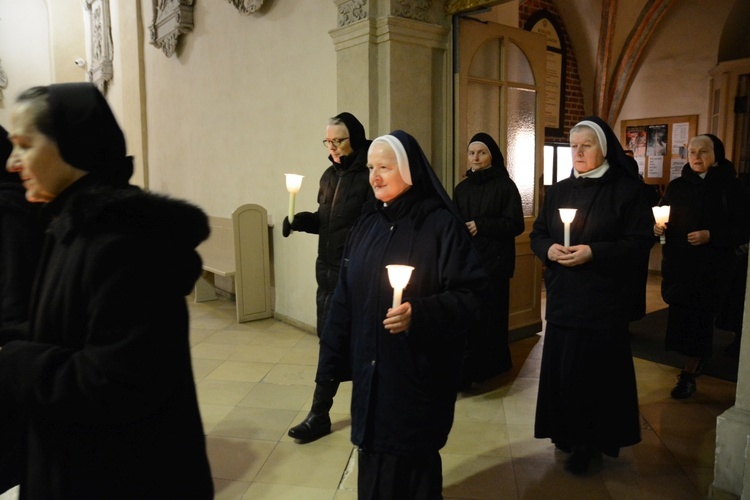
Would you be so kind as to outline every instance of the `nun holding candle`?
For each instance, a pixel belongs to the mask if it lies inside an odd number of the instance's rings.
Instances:
[[[415,139],[405,132],[398,130],[374,140],[368,152],[368,167],[376,201],[367,207],[350,234],[344,254],[340,278],[321,340],[320,361],[316,380],[353,380],[351,441],[359,447],[359,491],[375,491],[375,498],[437,498],[441,495],[442,477],[439,449],[444,446],[453,421],[454,405],[459,382],[462,351],[468,326],[477,319],[481,293],[488,280],[466,228]],[[413,270],[399,300],[391,285],[386,267],[391,265],[411,266]],[[398,477],[388,470],[399,470]]]

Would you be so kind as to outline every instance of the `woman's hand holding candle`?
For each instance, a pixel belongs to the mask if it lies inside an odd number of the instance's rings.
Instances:
[[[392,334],[402,333],[408,329],[411,323],[412,308],[409,302],[404,302],[398,306],[389,309],[383,322],[383,326]]]

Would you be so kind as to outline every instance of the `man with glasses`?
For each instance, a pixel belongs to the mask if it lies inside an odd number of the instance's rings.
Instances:
[[[371,141],[366,139],[363,125],[350,113],[344,112],[329,119],[323,144],[328,150],[331,164],[321,176],[318,197],[319,206],[317,212],[301,212],[294,215],[292,222],[284,218],[282,235],[287,238],[292,231],[300,231],[318,235],[318,256],[316,262],[316,278],[318,287],[316,295],[317,311],[317,335],[321,335],[338,279],[341,259],[349,230],[361,213],[363,204],[375,198],[369,183],[369,172],[367,166],[367,153]],[[340,381],[330,380],[316,383],[311,411],[303,421],[289,430],[289,436],[304,442],[312,441],[330,433],[331,425],[329,412]]]

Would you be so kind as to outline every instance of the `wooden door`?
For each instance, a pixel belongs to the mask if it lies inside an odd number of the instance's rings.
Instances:
[[[515,275],[511,281],[509,327],[516,335],[541,331],[541,264],[530,251],[529,234],[539,208],[540,181],[543,170],[543,147],[544,141],[543,102],[546,65],[546,38],[542,35],[507,26],[462,17],[458,24],[458,76],[456,95],[458,115],[454,162],[456,182],[463,179],[467,166],[466,147],[470,138],[477,132],[486,132],[496,139],[505,157],[510,176],[517,185],[521,194],[525,220],[525,232],[516,238],[516,256]]]

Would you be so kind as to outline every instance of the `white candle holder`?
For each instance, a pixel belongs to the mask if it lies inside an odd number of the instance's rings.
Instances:
[[[295,201],[296,195],[299,191],[301,187],[301,183],[304,176],[302,175],[285,173],[286,181],[286,186],[287,190],[290,194],[289,201],[288,213],[288,217],[290,224],[293,220],[294,216]]]
[[[392,307],[395,308],[401,304],[403,290],[408,283],[414,267],[406,265],[387,265],[386,268],[387,269],[390,283],[394,290]]]
[[[656,223],[660,226],[666,228],[665,224],[668,222],[670,214],[670,205],[664,205],[662,206],[656,206],[652,207],[652,209]],[[660,242],[662,245],[666,243],[665,233],[660,234]]]
[[[564,208],[559,208],[560,217],[564,224],[564,246],[569,248],[570,244],[570,223],[574,220],[577,210],[578,209]]]

